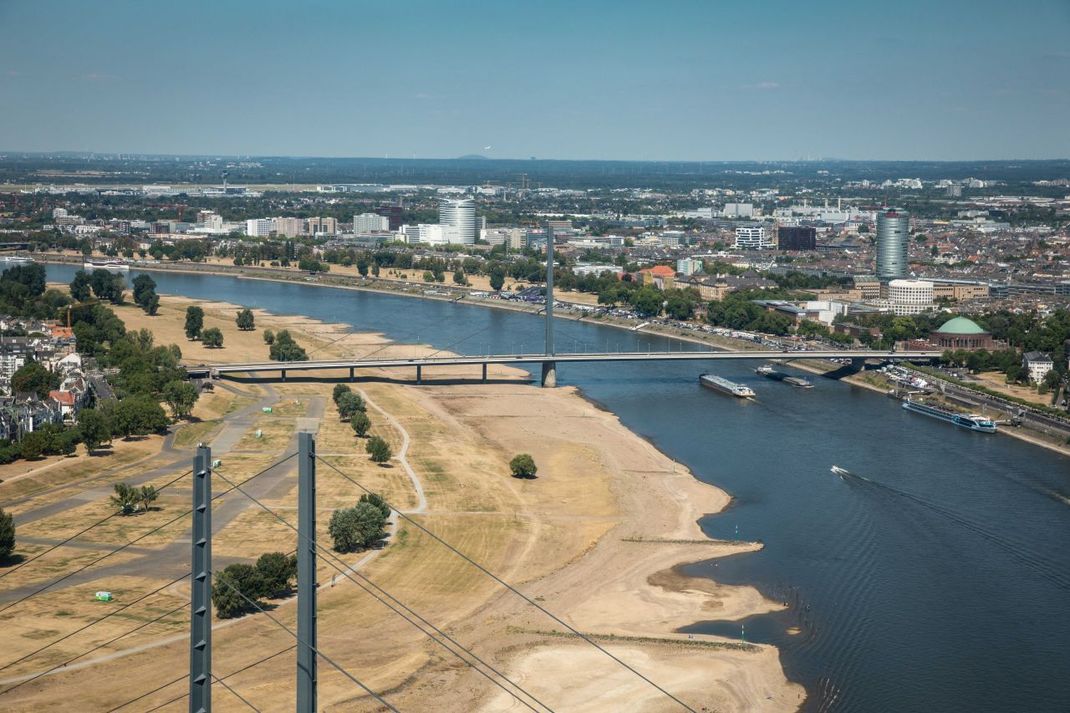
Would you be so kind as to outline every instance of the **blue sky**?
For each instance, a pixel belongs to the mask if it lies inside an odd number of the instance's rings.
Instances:
[[[449,157],[473,153],[496,157],[589,159],[722,160],[817,158],[930,159],[1068,158],[1070,148],[1070,0],[839,2],[716,1],[464,1],[192,0],[0,0],[0,149],[250,155]]]

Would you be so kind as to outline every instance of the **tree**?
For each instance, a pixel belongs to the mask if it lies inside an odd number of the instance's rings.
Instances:
[[[126,483],[120,482],[114,484],[114,494],[111,496],[110,501],[114,507],[118,509],[121,515],[129,515],[136,512],[141,495],[138,489]]]
[[[203,327],[204,312],[202,308],[198,306],[189,306],[186,311],[185,322],[185,334],[187,338],[191,340],[198,339],[201,335]]]
[[[467,278],[463,269],[457,269],[453,274],[453,282],[458,285],[462,285],[462,286],[467,284]]]
[[[212,598],[219,618],[234,618],[257,609],[258,601],[265,589],[265,584],[261,573],[255,566],[242,563],[227,565],[221,572],[216,573],[212,588]]]
[[[236,322],[237,326],[240,331],[251,331],[255,329],[255,320],[253,312],[249,308],[244,308],[237,313]]]
[[[17,370],[12,377],[10,384],[13,393],[33,393],[42,399],[47,397],[50,390],[59,385],[59,377],[39,363],[34,361],[29,361]]]
[[[505,272],[500,266],[496,266],[490,271],[489,282],[492,290],[496,291],[500,291],[504,285],[505,279]]]
[[[98,300],[107,301],[113,304],[122,304],[125,282],[122,276],[103,269],[95,269],[89,278],[93,293]]]
[[[78,270],[75,275],[69,286],[71,296],[76,300],[80,302],[85,302],[89,300],[91,296],[91,280],[89,274],[83,270]]]
[[[149,484],[141,487],[137,494],[137,504],[142,511],[148,511],[157,499],[159,494],[157,489]]]
[[[524,453],[515,456],[510,462],[510,467],[513,477],[520,478],[535,478],[537,471],[537,467],[531,455]]]
[[[114,409],[113,424],[113,429],[116,434],[126,437],[131,436],[141,436],[164,430],[168,423],[168,419],[160,404],[147,394],[140,394],[122,399]]]
[[[337,402],[337,406],[340,416],[344,420],[349,420],[355,413],[366,411],[366,406],[362,398],[356,393],[348,392],[341,395]]]
[[[147,314],[154,315],[158,309],[159,303],[159,299],[156,293],[156,283],[148,274],[140,274],[132,281],[134,302],[143,309]]]
[[[342,395],[353,391],[347,384],[336,384],[336,385],[332,391],[332,399],[336,406],[337,406]]]
[[[222,348],[223,344],[223,335],[220,329],[216,327],[212,327],[203,330],[201,334],[201,340],[205,347],[210,348]]]
[[[44,452],[48,445],[49,439],[47,434],[39,429],[24,435],[19,444],[22,457],[28,460],[33,460],[39,458]]]
[[[266,344],[271,345],[275,342],[275,336],[273,331],[269,329],[265,329],[263,333],[263,339]]]
[[[14,550],[16,542],[15,537],[16,532],[13,517],[10,513],[7,513],[0,507],[0,560],[6,560]]]
[[[272,552],[261,555],[258,559],[255,566],[263,584],[261,595],[267,598],[273,598],[286,594],[291,588],[291,581],[296,577],[297,569],[296,555],[286,555],[280,552]]]
[[[336,510],[329,521],[328,531],[333,540],[335,550],[341,552],[352,552],[369,547],[383,537],[388,514],[384,515],[383,510],[372,502],[360,501],[355,507]]]
[[[274,335],[274,340],[270,347],[269,353],[272,360],[277,361],[289,362],[294,361],[306,361],[308,357],[304,349],[297,344],[287,330],[282,330]]]
[[[168,405],[174,419],[188,418],[199,397],[198,391],[194,385],[188,382],[175,379],[167,383],[164,387],[162,394],[164,402]]]
[[[349,426],[353,429],[353,433],[362,438],[368,435],[368,431],[371,427],[371,419],[368,418],[368,414],[363,411],[358,411],[349,417]]]
[[[356,436],[361,437],[366,436],[371,426],[370,420],[366,413],[362,411],[358,411],[349,418],[350,425]]]
[[[391,449],[384,439],[378,436],[374,436],[368,440],[366,447],[366,451],[370,456],[372,461],[381,465],[389,461],[392,456]]]
[[[367,502],[373,505],[379,509],[384,519],[388,519],[392,510],[390,506],[380,494],[376,493],[363,493],[358,500],[358,504]]]
[[[78,430],[82,441],[86,447],[87,453],[91,455],[93,451],[110,440],[112,433],[111,425],[107,418],[98,410],[90,408],[81,410],[78,415]]]

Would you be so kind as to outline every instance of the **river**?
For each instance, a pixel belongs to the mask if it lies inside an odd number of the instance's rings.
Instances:
[[[756,553],[691,565],[687,572],[724,582],[753,584],[769,597],[790,603],[788,612],[736,622],[699,622],[688,629],[771,643],[779,647],[787,675],[807,686],[809,711],[1066,712],[1070,703],[1070,458],[1010,438],[974,433],[900,409],[898,402],[846,384],[813,376],[816,388],[804,391],[754,375],[752,362],[687,363],[561,364],[558,383],[577,386],[702,479],[734,495],[731,508],[700,523],[712,537],[760,540],[766,548]],[[160,292],[258,307],[280,314],[297,314],[379,332],[399,342],[419,342],[465,354],[541,349],[544,321],[529,314],[381,294],[215,276],[153,272]],[[692,345],[592,324],[558,320],[555,326],[557,351],[694,349]],[[697,376],[705,368],[750,385],[758,393],[755,402],[740,402],[698,387]],[[70,281],[76,267],[48,265],[49,280]],[[841,479],[829,471],[835,464],[863,477]]]

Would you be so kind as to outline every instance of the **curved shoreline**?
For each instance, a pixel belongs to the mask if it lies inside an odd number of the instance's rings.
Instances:
[[[172,272],[191,275],[206,275],[345,290],[460,304],[530,314],[537,317],[541,310],[510,302],[459,298],[438,295],[418,294],[400,289],[394,290],[356,284],[325,284],[317,278],[301,279],[303,273],[272,268],[250,268],[266,272],[275,271],[279,276],[247,274],[244,269],[218,269],[226,266],[213,265],[205,269],[191,269],[193,264],[182,263],[175,265],[136,266],[139,271]],[[682,333],[675,333],[649,328],[639,330],[614,321],[586,319],[584,315],[555,313],[555,319],[563,319],[695,344],[714,350],[725,350],[724,346]],[[1001,429],[996,433],[1066,456],[1070,456],[1070,446],[1063,446],[1017,430]],[[81,260],[63,260],[62,256],[45,253],[32,253],[33,258],[45,263],[63,265],[81,264]],[[788,359],[793,367],[822,376],[828,371],[806,363],[806,356]],[[859,378],[849,376],[840,379],[851,385],[883,395],[885,391]],[[461,290],[466,289],[450,285],[447,289]],[[293,274],[292,280],[280,275]],[[399,284],[413,285],[403,281],[395,281]],[[385,278],[371,278],[379,281]]]

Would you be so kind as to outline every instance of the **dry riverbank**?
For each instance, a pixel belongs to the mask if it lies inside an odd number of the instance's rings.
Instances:
[[[315,430],[320,455],[343,473],[385,494],[416,521],[452,543],[696,710],[750,711],[796,710],[805,693],[785,679],[775,648],[673,633],[676,628],[707,618],[734,619],[777,608],[749,587],[729,587],[676,575],[676,565],[756,548],[755,544],[709,542],[695,520],[728,505],[728,495],[706,485],[571,389],[544,390],[526,383],[526,372],[492,367],[493,385],[442,383],[467,372],[442,368],[440,382],[417,388],[388,372],[354,384],[370,400],[374,431],[391,442],[396,455],[408,443],[406,461],[375,468],[330,403],[331,383],[297,381],[269,386],[230,381],[225,388],[275,401],[275,414],[258,414],[242,424],[222,465],[234,477],[251,474],[286,451],[296,428]],[[659,711],[680,708],[664,694],[494,583],[409,524],[402,523],[377,557],[347,556],[346,562],[554,709],[585,711]],[[329,656],[404,710],[513,711],[519,703],[329,567],[320,563],[320,646]],[[65,690],[82,690],[87,707],[107,709],[174,678],[186,665],[185,643],[164,638],[181,632],[181,614],[165,632],[148,626],[142,638],[118,641],[87,658],[88,666],[41,678],[9,695],[8,710],[67,710]],[[207,325],[223,328],[225,348],[212,351],[182,336],[182,312],[191,301],[165,296],[159,316],[149,318],[130,306],[118,310],[130,328],[151,328],[159,343],[178,342],[188,362],[265,359],[261,329],[286,327],[317,357],[351,356],[378,349],[384,356],[421,353],[429,347],[389,344],[378,335],[349,333],[349,327],[258,313],[256,332],[238,332],[234,326],[235,305],[202,302]],[[292,639],[260,613],[216,630],[215,669],[224,676],[292,644]],[[265,550],[292,547],[292,533],[255,507],[241,509],[217,535],[217,555],[230,561],[249,560]],[[227,680],[261,711],[292,709],[292,652],[265,661]],[[69,620],[50,618],[45,632],[24,621],[2,635],[23,651],[100,613],[77,602],[103,583],[91,580],[61,596]],[[327,710],[375,710],[373,703],[345,677],[320,662],[321,704]],[[355,501],[360,491],[321,463],[319,478],[320,538],[329,543],[325,528],[332,509]],[[292,520],[296,493],[294,473],[281,473],[263,495],[265,503]],[[531,452],[539,466],[539,478],[522,482],[508,476],[508,460],[517,452]],[[183,692],[178,683],[139,702],[149,708]],[[99,676],[112,655],[122,656],[123,680]],[[292,626],[293,607],[284,600],[272,615]],[[209,436],[228,422],[225,414],[201,422]],[[180,530],[150,544],[183,548]],[[77,637],[59,647],[65,655],[88,643]],[[220,688],[218,706],[242,705]],[[142,576],[163,578],[146,557]],[[13,673],[40,671],[41,663],[30,661]],[[167,501],[163,515],[173,517],[181,503]],[[60,524],[72,530],[81,524],[69,516]],[[427,500],[421,509],[417,480]],[[174,587],[179,604],[186,586]]]

